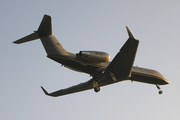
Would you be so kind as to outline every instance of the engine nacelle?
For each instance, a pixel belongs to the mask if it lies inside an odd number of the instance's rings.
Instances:
[[[110,57],[108,53],[96,51],[81,51],[75,55],[78,55],[76,56],[82,58],[89,61],[96,62],[105,62],[109,61]]]

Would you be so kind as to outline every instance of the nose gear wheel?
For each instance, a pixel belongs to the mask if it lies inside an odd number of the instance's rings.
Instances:
[[[160,87],[160,86],[156,84],[156,86],[159,90],[159,92],[157,93],[162,94],[163,92]]]

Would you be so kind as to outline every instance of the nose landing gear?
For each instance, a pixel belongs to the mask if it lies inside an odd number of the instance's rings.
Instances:
[[[156,84],[156,86],[159,90],[159,92],[157,93],[162,94],[163,92],[160,87],[160,86]]]

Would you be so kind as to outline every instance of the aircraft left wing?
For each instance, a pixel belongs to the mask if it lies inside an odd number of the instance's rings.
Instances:
[[[51,93],[48,93],[41,85],[41,87],[45,94],[49,96],[56,97],[69,94],[78,92],[88,90],[93,88],[93,79],[92,81],[93,77],[92,79],[86,82],[82,83],[79,84],[68,88],[59,90]]]
[[[126,79],[131,76],[131,71],[135,58],[139,42],[140,41],[134,38],[134,37],[127,26],[126,27],[127,31],[129,36],[129,38],[126,42],[122,47],[115,57],[106,69],[106,72],[109,72],[113,79],[114,80],[116,81],[118,79]]]

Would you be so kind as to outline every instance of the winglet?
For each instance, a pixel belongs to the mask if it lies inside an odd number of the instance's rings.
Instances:
[[[129,36],[129,38],[131,38],[135,39],[133,35],[127,26],[126,27],[127,31]]]
[[[41,87],[43,91],[46,95],[50,95],[49,94],[41,85]]]

